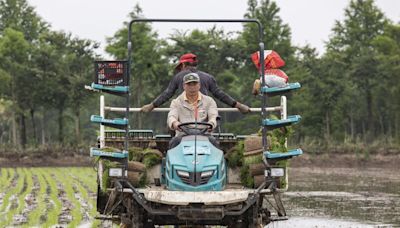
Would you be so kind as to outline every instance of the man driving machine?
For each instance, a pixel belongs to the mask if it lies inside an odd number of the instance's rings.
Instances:
[[[176,135],[170,142],[170,149],[178,145],[185,134],[180,126],[185,123],[192,122],[202,122],[202,125],[207,127],[209,132],[217,126],[217,122],[216,120],[218,113],[216,102],[210,97],[205,95],[200,92],[200,79],[197,73],[187,73],[183,78],[183,86],[184,92],[171,102],[170,109],[168,114],[167,123],[169,128],[176,131]],[[215,145],[217,144],[214,138],[210,135],[209,137],[210,141]]]

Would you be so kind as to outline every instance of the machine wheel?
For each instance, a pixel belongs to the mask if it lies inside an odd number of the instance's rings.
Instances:
[[[108,195],[102,192],[100,187],[98,184],[97,193],[97,200],[96,198],[97,204],[96,203],[97,207],[97,211],[101,213],[103,213],[106,205],[107,204],[108,196]]]
[[[131,228],[145,228],[144,221],[144,213],[143,211],[135,201],[132,205],[132,224]]]
[[[260,228],[264,227],[262,220],[262,216],[259,212],[258,202],[248,209],[248,210],[246,218],[247,218],[248,226],[246,227],[253,228]]]
[[[148,225],[144,222],[146,222],[146,218],[145,211],[140,207],[138,203],[137,203],[132,199],[126,199],[124,205],[126,209],[126,213],[123,213],[119,216],[121,216],[121,222],[120,227],[127,228],[150,228],[155,227],[152,225]]]
[[[247,222],[243,221],[243,222],[233,224],[226,226],[229,228],[241,228],[248,227]]]

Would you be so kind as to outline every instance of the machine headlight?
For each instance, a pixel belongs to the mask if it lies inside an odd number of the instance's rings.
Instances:
[[[201,177],[208,177],[213,175],[214,171],[212,170],[208,171],[206,171],[201,173]]]
[[[280,177],[284,176],[284,168],[272,168],[271,167],[270,172],[271,177]]]
[[[189,172],[179,170],[175,171],[177,172],[178,176],[185,177],[189,177]]]
[[[123,174],[122,168],[110,168],[109,171],[109,176],[112,177],[122,177],[122,172]]]

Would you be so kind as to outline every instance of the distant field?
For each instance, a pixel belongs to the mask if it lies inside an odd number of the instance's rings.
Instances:
[[[96,174],[93,168],[22,168],[0,168],[0,227],[15,226],[30,227],[34,226],[39,227],[50,227],[58,224],[63,226],[74,227],[82,225],[97,227],[98,223],[92,219],[96,214],[95,202],[96,186]]]

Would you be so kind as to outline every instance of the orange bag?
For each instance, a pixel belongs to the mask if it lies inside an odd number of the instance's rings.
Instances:
[[[276,69],[284,66],[285,65],[285,61],[282,59],[278,53],[272,50],[264,50],[264,60],[265,70],[272,69]],[[257,69],[260,71],[261,67],[260,62],[260,58],[259,51],[255,52],[251,55],[251,58]]]

